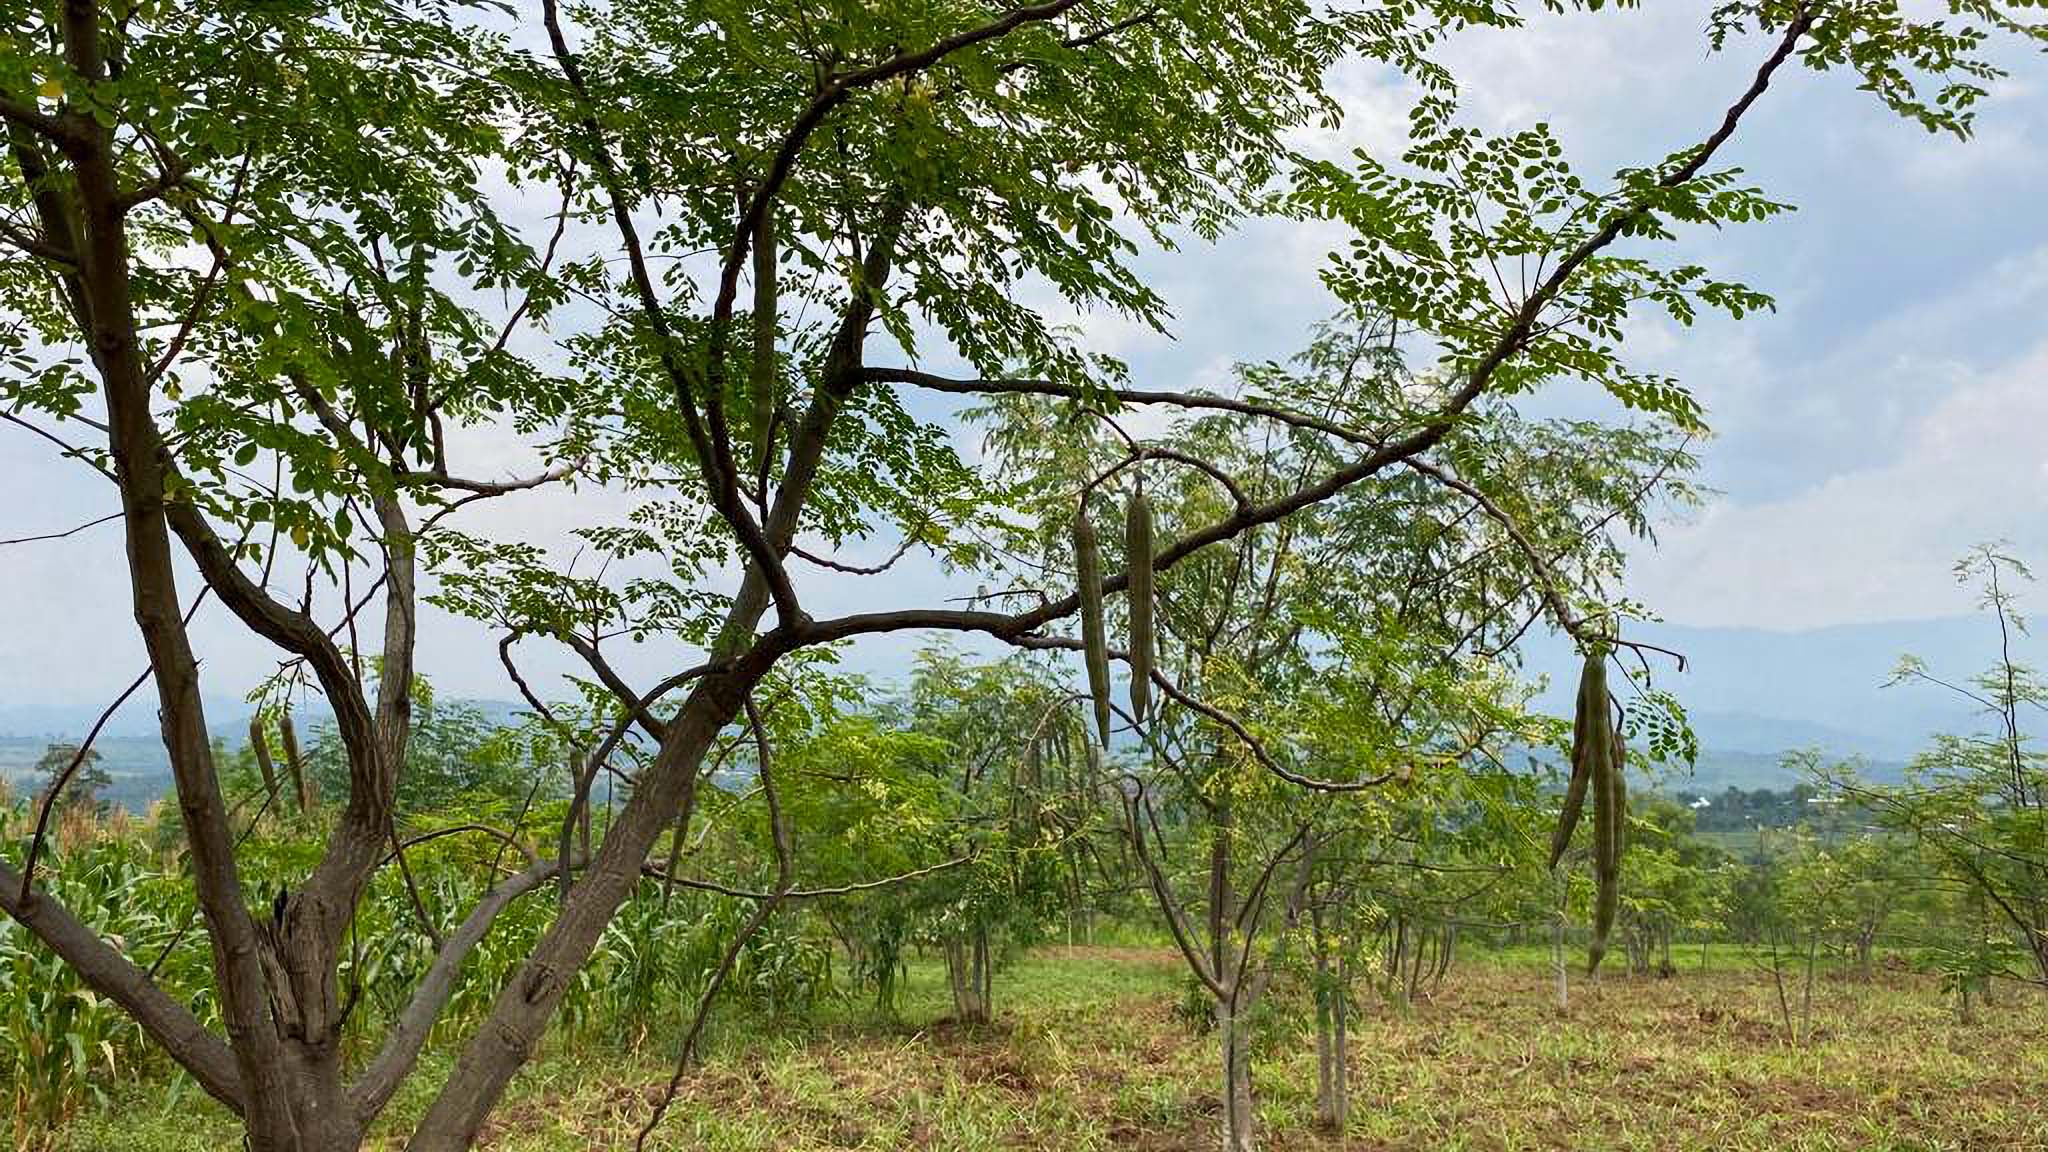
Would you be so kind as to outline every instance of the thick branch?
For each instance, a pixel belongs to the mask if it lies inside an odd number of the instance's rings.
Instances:
[[[91,988],[115,1001],[183,1068],[190,1072],[209,1094],[237,1113],[242,1111],[242,1082],[233,1055],[225,1043],[202,1025],[184,1005],[157,986],[142,969],[113,948],[53,898],[32,890],[23,896],[21,875],[4,862],[0,862],[0,907],[49,947]]]
[[[706,412],[701,413],[691,395],[691,372],[678,358],[666,311],[649,268],[622,176],[603,135],[580,62],[569,45],[561,20],[558,0],[543,0],[543,16],[554,56],[579,105],[579,126],[611,208],[615,226],[625,249],[630,278],[644,317],[654,334],[659,360],[673,387],[677,405],[693,447],[704,469],[709,499],[734,532],[767,585],[781,619],[789,623],[801,618],[801,608],[778,555],[741,497],[727,437],[722,426],[720,379],[715,375],[705,390]],[[743,263],[747,240],[759,218],[750,217],[744,234],[734,242],[733,261]],[[723,295],[724,315],[729,321],[733,299]],[[732,269],[732,289],[736,291],[738,271]],[[714,348],[714,367],[723,349]],[[714,324],[714,334],[722,333],[724,324]]]
[[[1211,994],[1220,999],[1227,994],[1201,953],[1186,922],[1185,915],[1148,848],[1144,830],[1146,822],[1140,815],[1150,816],[1150,806],[1145,797],[1143,782],[1132,777],[1133,794],[1126,801],[1127,816],[1136,852],[1146,871],[1148,883],[1167,921],[1173,937],[1193,973]]]
[[[634,1149],[638,1152],[672,1105],[696,1050],[713,1004],[746,944],[771,918],[790,893],[794,882],[794,864],[789,832],[784,820],[773,778],[771,750],[761,712],[749,694],[743,706],[756,749],[759,778],[766,805],[776,864],[776,887],[767,900],[761,903],[730,941],[696,1005],[694,1016],[680,1044],[674,1070],[662,1097],[636,1136]]]
[[[376,757],[373,722],[367,701],[345,657],[315,620],[277,600],[244,573],[206,519],[191,502],[182,499],[165,501],[165,518],[216,595],[252,631],[309,663],[334,711],[337,730],[349,750],[352,774],[371,764]]]
[[[435,1023],[456,991],[465,961],[486,936],[500,914],[518,898],[539,888],[560,871],[560,861],[550,858],[535,860],[527,868],[496,885],[476,904],[460,926],[447,936],[428,970],[394,1024],[378,1054],[349,1092],[358,1123],[368,1125],[381,1111],[415,1065]]]
[[[863,370],[863,379],[870,382],[907,384],[933,391],[965,395],[1006,394],[1031,394],[1078,400],[1109,396],[1123,403],[1223,411],[1256,417],[1318,432],[1361,445],[1377,445],[1377,439],[1330,420],[1278,406],[1205,393],[1099,387],[1029,379],[955,379],[906,368],[875,367]]]
[[[1526,347],[1541,312],[1585,262],[1615,241],[1627,225],[1649,209],[1641,203],[1617,215],[1565,257],[1528,297],[1507,330],[1474,366],[1464,384],[1449,396],[1437,414],[1406,437],[1374,444],[1364,456],[1287,495],[1260,505],[1244,508],[1174,542],[1154,556],[1154,570],[1164,572],[1199,549],[1226,540],[1330,498],[1395,464],[1406,462],[1435,446],[1486,390],[1501,367]],[[937,610],[909,610],[860,614],[814,622],[801,632],[803,642],[826,641],[874,632],[922,628],[979,632],[1014,640],[1079,609],[1077,593],[1018,614]],[[1724,142],[1811,25],[1812,13],[1802,10],[1787,27],[1775,52],[1760,67],[1750,87],[1727,111],[1720,127],[1682,163],[1658,182],[1661,188],[1673,188],[1696,176]],[[912,383],[949,391],[974,392],[1012,390],[1058,395],[1075,395],[1079,389],[1036,381],[954,381],[898,369],[869,369],[863,377]],[[1362,435],[1332,423],[1261,406],[1216,402],[1191,394],[1133,393],[1139,402],[1221,407],[1324,431],[1356,443]],[[1128,587],[1128,573],[1117,573],[1102,581],[1105,596]]]

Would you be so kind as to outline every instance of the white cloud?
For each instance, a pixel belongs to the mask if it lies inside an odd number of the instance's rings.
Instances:
[[[2011,538],[2023,556],[2048,554],[2048,463],[2040,449],[2040,429],[2048,426],[2048,340],[2015,361],[1951,385],[1912,422],[1900,455],[1888,462],[1828,476],[1797,494],[1758,503],[1724,502],[1709,509],[1695,522],[1667,532],[1658,550],[1636,557],[1631,590],[1678,624],[1788,629],[1939,615],[1968,610],[1971,593],[1956,586],[1949,570],[1965,549],[1986,539]]]

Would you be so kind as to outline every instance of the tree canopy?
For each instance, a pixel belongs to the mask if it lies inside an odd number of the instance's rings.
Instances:
[[[7,2],[1,59],[0,414],[105,476],[120,503],[133,615],[147,649],[221,1018],[215,1030],[38,883],[36,850],[0,867],[0,903],[245,1121],[252,1149],[354,1149],[413,1071],[475,948],[508,905],[553,886],[559,905],[484,1010],[409,1141],[418,1152],[468,1147],[650,866],[720,807],[714,771],[752,743],[777,901],[795,892],[787,819],[821,804],[792,778],[782,813],[770,748],[779,737],[871,755],[915,812],[920,752],[850,720],[777,718],[771,693],[798,699],[836,645],[899,632],[973,634],[1028,650],[1075,650],[1075,614],[1158,583],[1160,719],[1134,700],[1144,741],[1186,744],[1248,770],[1190,786],[1190,803],[1252,789],[1289,814],[1386,782],[1471,767],[1492,733],[1528,730],[1500,663],[1530,626],[1556,627],[1595,655],[1627,650],[1616,535],[1646,530],[1656,499],[1685,495],[1686,444],[1706,415],[1680,382],[1630,368],[1620,350],[1632,314],[1752,313],[1770,299],[1682,257],[1684,228],[1745,224],[1786,210],[1720,155],[1783,72],[1836,71],[1926,129],[1968,135],[1992,35],[2042,36],[2024,1],[1954,0],[1938,18],[1892,0],[1737,0],[1712,9],[1705,44],[1755,61],[1745,86],[1699,114],[1698,134],[1600,180],[1577,175],[1543,123],[1489,136],[1459,119],[1456,82],[1434,53],[1460,27],[1516,25],[1512,6],[1464,0],[1354,7],[1296,0],[885,4],[263,4]],[[535,845],[489,825],[526,865],[479,869],[476,894],[439,923],[414,896],[435,954],[380,1038],[345,1043],[351,1002],[339,975],[371,884],[407,859],[407,811],[474,779],[444,766],[416,674],[422,596],[496,630],[507,676],[570,765],[559,840]],[[1170,330],[1170,309],[1137,254],[1204,242],[1254,214],[1335,223],[1346,235],[1321,270],[1339,314],[1295,365],[1247,365],[1229,394],[1140,379],[1062,322],[1079,310]],[[201,696],[203,663],[185,624],[201,597],[217,598],[335,717],[315,853],[274,891],[251,888]],[[1326,73],[1362,57],[1418,91],[1399,154],[1311,159],[1296,133],[1343,117]],[[594,493],[572,564],[532,540],[465,529],[462,508],[547,485]],[[1159,503],[1158,540],[1137,574],[1115,548],[1096,583],[1058,546],[1083,510],[1125,508],[1140,482]],[[871,540],[994,582],[968,606],[894,602],[887,570],[834,556]],[[1606,423],[1539,421],[1517,401],[1567,379],[1597,384],[1620,408]],[[589,666],[581,698],[556,706],[519,673],[523,644],[561,646]],[[661,684],[628,684],[606,645],[655,638],[690,653]],[[920,395],[968,397],[988,414],[992,451],[968,453]],[[1686,746],[1660,697],[1643,695],[1632,720],[1660,755]],[[975,869],[957,904],[979,933],[994,888],[1023,878]],[[866,578],[867,608],[827,614],[819,573]],[[621,796],[601,835],[577,837],[602,776]],[[1053,686],[996,692],[1005,725]],[[1132,433],[1126,412],[1166,411],[1168,431]],[[477,464],[509,440],[523,475]],[[1309,841],[1279,834],[1264,869]],[[952,731],[952,751],[1008,745]]]

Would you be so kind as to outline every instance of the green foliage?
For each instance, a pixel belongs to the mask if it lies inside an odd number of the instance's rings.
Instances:
[[[401,775],[397,800],[403,812],[431,812],[470,807],[479,815],[521,804],[530,793],[543,800],[567,794],[570,789],[569,755],[559,736],[534,719],[520,725],[504,724],[468,701],[439,699],[424,678],[415,678],[405,772]],[[324,796],[347,796],[349,770],[346,750],[332,725],[315,725],[305,758]]]
[[[164,1077],[169,1067],[141,1029],[110,1000],[87,987],[78,974],[12,920],[0,921],[0,1081],[10,1085],[13,1136],[17,1144],[62,1121],[90,1100],[104,1101],[108,1085],[141,1076]],[[86,925],[181,988],[203,1022],[218,1023],[211,1006],[202,936],[192,931],[192,897],[174,871],[167,871],[139,836],[113,834],[53,850],[44,863],[47,891],[83,911]]]
[[[1846,766],[1822,774],[1822,779],[1873,812],[1884,827],[1926,849],[1938,871],[1975,900],[1972,918],[1995,914],[2003,934],[2035,978],[2048,978],[2048,798],[2048,752],[2039,747],[2029,722],[2048,701],[2048,690],[2034,670],[2018,661],[2012,647],[2028,628],[2018,602],[2019,587],[2032,578],[2027,567],[1996,543],[1978,546],[1955,566],[1957,580],[1980,586],[1982,609],[1995,625],[2001,644],[1989,669],[1970,680],[1946,679],[1912,656],[1903,659],[1893,683],[1932,686],[1967,701],[1978,710],[1986,729],[1970,735],[1942,735],[1910,765],[1907,784],[1892,789],[1865,784]],[[1967,973],[2012,953],[1982,942],[1951,968]]]
[[[37,794],[37,803],[42,803],[51,789],[62,782],[64,790],[56,800],[57,807],[64,810],[78,809],[95,813],[104,813],[109,803],[101,793],[113,784],[112,778],[102,764],[102,758],[98,751],[73,744],[49,744],[36,763],[35,770],[44,780]]]

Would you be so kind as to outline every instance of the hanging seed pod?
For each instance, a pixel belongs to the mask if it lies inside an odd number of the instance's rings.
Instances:
[[[1609,752],[1612,764],[1610,781],[1613,809],[1616,815],[1614,823],[1614,839],[1611,855],[1612,866],[1617,876],[1626,850],[1628,835],[1627,830],[1628,806],[1626,778],[1626,747],[1617,723],[1612,729],[1609,744]]]
[[[1093,700],[1100,742],[1105,749],[1109,746],[1112,714],[1098,543],[1084,503],[1072,527],[1085,659],[1090,695]]]
[[[1139,488],[1128,501],[1126,521],[1126,554],[1128,581],[1130,699],[1133,717],[1141,722],[1148,718],[1155,651],[1154,617],[1155,591],[1153,563],[1154,541],[1152,509],[1143,491]]]
[[[1594,869],[1596,882],[1595,906],[1588,960],[1588,973],[1596,971],[1603,958],[1618,906],[1620,882],[1620,863],[1626,815],[1625,754],[1609,707],[1603,695],[1597,714],[1601,748],[1592,783],[1595,805]]]
[[[1572,769],[1558,823],[1553,834],[1549,865],[1553,871],[1568,848],[1582,814],[1589,783],[1594,773],[1595,755],[1604,755],[1597,746],[1597,729],[1605,708],[1605,664],[1603,655],[1590,654],[1583,668],[1576,701],[1571,759]]]

